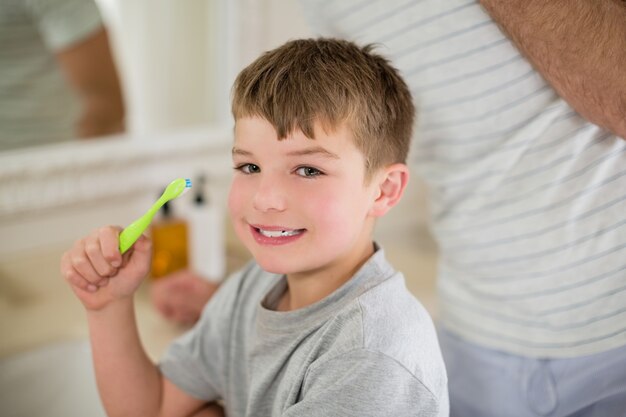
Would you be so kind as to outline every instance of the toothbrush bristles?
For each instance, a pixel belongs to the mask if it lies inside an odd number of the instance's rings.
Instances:
[[[187,188],[191,188],[192,184],[191,179],[187,178],[185,180],[185,187]]]

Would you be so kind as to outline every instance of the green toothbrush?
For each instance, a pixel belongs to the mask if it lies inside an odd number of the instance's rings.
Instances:
[[[160,197],[146,213],[128,226],[120,233],[119,240],[119,248],[121,253],[124,254],[137,240],[150,224],[154,216],[157,212],[165,203],[182,195],[187,189],[191,188],[191,179],[178,178],[170,183]]]

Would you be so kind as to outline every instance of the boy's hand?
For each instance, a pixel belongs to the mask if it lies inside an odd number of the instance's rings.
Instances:
[[[157,310],[166,318],[180,324],[186,325],[195,323],[199,318],[204,307],[209,300],[218,288],[220,283],[210,282],[188,269],[184,269],[160,278],[151,285],[151,295],[152,301]]]
[[[122,228],[110,226],[106,226],[96,230],[86,237],[75,242],[72,248],[63,254],[61,261],[61,273],[79,299],[88,310],[100,310],[116,300],[132,297],[134,293],[149,270],[151,253],[151,243],[145,236],[141,236],[133,246],[122,256],[119,250],[119,234]]]

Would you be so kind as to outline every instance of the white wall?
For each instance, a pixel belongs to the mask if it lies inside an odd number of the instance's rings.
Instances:
[[[189,126],[215,123],[224,124],[230,122],[229,101],[230,85],[239,71],[262,52],[277,46],[289,39],[309,36],[309,31],[300,10],[299,4],[294,0],[186,0],[182,2],[167,0],[98,0],[108,26],[125,89],[128,108],[128,125],[131,133],[141,135]]]

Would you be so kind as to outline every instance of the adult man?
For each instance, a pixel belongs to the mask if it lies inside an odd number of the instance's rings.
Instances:
[[[578,2],[426,1],[384,3],[304,0],[305,9],[318,31],[363,42],[382,42],[410,85],[421,117],[414,149],[417,168],[430,187],[434,234],[440,246],[439,291],[442,330],[441,339],[449,374],[452,416],[570,414],[616,416],[623,412],[626,396],[623,371],[615,371],[614,364],[626,361],[626,285],[624,257],[626,236],[623,214],[626,197],[626,128],[625,73],[626,5],[618,1]],[[599,387],[596,373],[604,373],[610,382]]]

